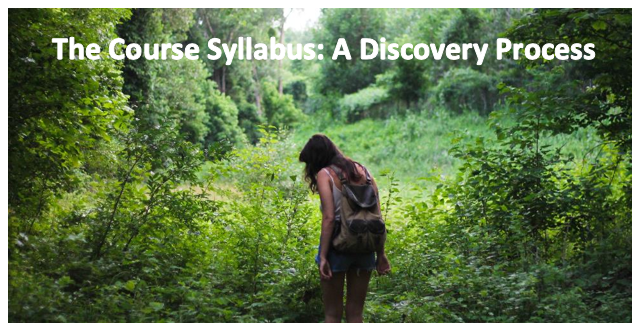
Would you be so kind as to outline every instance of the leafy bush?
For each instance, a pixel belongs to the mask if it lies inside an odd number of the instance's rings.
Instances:
[[[293,98],[291,95],[283,95],[279,94],[274,84],[268,81],[264,81],[262,84],[262,96],[261,105],[265,115],[266,122],[270,125],[285,128],[289,127],[300,121],[305,117],[301,111],[295,106]]]
[[[354,93],[374,83],[376,75],[382,73],[388,62],[383,60],[361,60],[359,51],[361,39],[366,38],[378,39],[385,35],[385,12],[381,9],[355,8],[340,8],[336,9],[325,9],[319,20],[319,24],[322,28],[316,29],[314,33],[314,43],[325,44],[324,49],[320,51],[326,59],[321,61],[320,77],[316,83],[316,88],[324,95],[336,93],[341,94],[349,94]],[[335,60],[329,60],[332,56],[335,44],[339,38],[344,38],[351,56],[351,60],[347,60],[344,56],[340,56]]]
[[[215,251],[213,257],[217,273],[228,274],[227,288],[239,300],[237,313],[244,316],[237,319],[256,320],[265,319],[267,314],[276,321],[310,321],[319,318],[321,310],[315,265],[313,259],[318,243],[319,219],[311,216],[317,207],[310,202],[307,188],[302,185],[300,166],[297,162],[297,151],[290,142],[275,133],[260,129],[262,136],[256,146],[235,151],[230,159],[214,166],[211,171],[219,189],[232,185],[231,190],[217,190],[226,202],[220,211],[220,215],[213,224],[212,233],[226,233],[217,236],[212,243]]]
[[[234,144],[242,143],[245,139],[243,131],[238,125],[239,115],[236,104],[227,96],[216,89],[216,85],[213,82],[209,81],[203,84],[204,89],[205,105],[209,118],[207,126],[208,132],[204,140],[205,144],[212,144],[224,141],[228,141]]]
[[[25,322],[148,322],[319,321],[323,315],[318,273],[314,260],[320,228],[318,197],[307,192],[296,155],[310,135],[322,129],[350,156],[367,165],[376,178],[389,237],[385,248],[393,266],[391,276],[372,278],[365,308],[366,321],[407,322],[630,322],[632,318],[632,166],[631,9],[538,9],[522,18],[508,36],[534,43],[553,36],[583,43],[592,42],[610,59],[559,63],[526,60],[528,88],[509,81],[520,74],[484,73],[498,77],[511,76],[498,87],[506,100],[488,119],[473,110],[480,90],[494,82],[479,70],[451,70],[453,80],[443,80],[438,90],[454,107],[437,107],[383,119],[366,118],[347,125],[336,121],[337,91],[326,99],[313,92],[306,104],[317,115],[295,130],[293,138],[276,128],[294,126],[301,116],[291,95],[279,95],[262,62],[227,67],[217,60],[205,63],[186,61],[175,66],[126,64],[124,86],[119,63],[109,60],[55,60],[49,37],[78,32],[84,41],[104,43],[114,36],[114,26],[131,13],[127,10],[40,9],[10,11],[9,33],[10,119],[9,131],[8,290],[9,320]],[[136,10],[128,32],[165,41],[186,33],[195,13],[199,22],[188,33],[202,38],[210,29],[246,32],[261,20],[264,24],[252,30],[264,32],[278,12],[247,9],[200,10]],[[418,27],[428,36],[440,32],[453,39],[483,34],[471,29],[481,21],[509,16],[512,11],[463,11],[449,23],[442,21],[444,11],[431,11],[422,19],[409,19],[422,11],[398,10],[396,31],[413,32],[404,20],[425,23]],[[341,99],[341,103],[370,117],[383,116],[386,94],[395,73],[377,73],[382,83]],[[349,10],[335,11],[325,25],[349,29],[367,18],[383,24],[383,11]],[[241,127],[254,144],[226,145],[224,138],[242,139]],[[427,65],[431,80],[441,77],[439,66]],[[212,145],[205,151],[199,142],[211,135]],[[172,79],[179,66],[184,75]],[[410,65],[400,73],[415,72]]]
[[[312,93],[308,98],[304,106],[304,112],[310,115],[323,116],[327,118],[329,123],[333,120],[339,120],[340,112],[338,108],[340,99],[343,97],[337,93],[334,93],[326,95],[321,95],[317,93]]]
[[[239,125],[247,137],[250,143],[257,143],[261,135],[259,131],[257,125],[265,124],[265,119],[259,113],[257,106],[244,100],[242,100],[238,105],[238,115]]]
[[[298,103],[302,103],[306,101],[308,97],[307,92],[307,87],[305,81],[301,80],[297,80],[289,83],[285,85],[284,89],[284,93],[292,95],[293,99]]]
[[[367,87],[352,94],[346,95],[339,101],[340,115],[344,121],[353,122],[378,114],[382,108],[382,104],[388,99],[388,91],[385,89],[377,87]]]
[[[498,98],[498,93],[496,88],[497,80],[488,75],[469,68],[455,68],[448,71],[433,90],[439,103],[448,109],[457,113],[469,110],[477,111],[484,116],[491,112]]]
[[[8,167],[10,217],[25,218],[24,231],[45,211],[53,190],[72,187],[77,180],[75,169],[82,165],[87,147],[91,147],[102,141],[108,141],[115,134],[128,128],[133,112],[127,105],[127,98],[121,90],[124,81],[120,74],[121,63],[107,58],[107,53],[103,52],[100,60],[82,60],[56,59],[56,47],[52,46],[51,39],[65,35],[76,35],[76,42],[85,44],[96,43],[104,49],[115,36],[115,26],[130,16],[129,10],[111,9],[100,10],[82,9],[12,9],[8,36],[9,92]],[[81,27],[76,25],[77,21],[82,21]]]

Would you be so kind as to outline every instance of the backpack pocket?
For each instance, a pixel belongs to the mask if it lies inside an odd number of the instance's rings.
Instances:
[[[360,219],[354,219],[348,221],[348,228],[351,232],[355,234],[359,234],[368,232],[369,228],[368,225],[368,221]]]
[[[386,230],[385,225],[383,221],[379,219],[374,219],[376,220],[371,220],[367,222],[367,228],[370,233],[379,235],[384,234]]]

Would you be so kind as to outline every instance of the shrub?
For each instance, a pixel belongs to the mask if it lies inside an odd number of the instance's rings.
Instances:
[[[208,132],[205,138],[205,143],[210,144],[222,141],[227,141],[233,143],[239,143],[246,139],[238,122],[239,112],[236,105],[232,99],[224,94],[217,90],[214,82],[208,81],[204,86],[205,101],[206,111],[209,116],[208,127]]]
[[[354,122],[364,118],[377,116],[382,111],[382,104],[386,102],[388,98],[388,92],[386,89],[378,87],[367,87],[353,94],[346,95],[339,101],[340,115],[343,120],[347,120],[349,122]]]
[[[264,113],[266,121],[269,125],[280,127],[287,127],[291,126],[304,118],[304,114],[296,107],[292,96],[279,94],[274,83],[265,80],[262,84],[262,109]]]
[[[295,101],[300,103],[306,101],[308,97],[307,94],[307,87],[305,81],[301,80],[297,80],[287,84],[284,88],[284,94],[288,94],[292,96]]]
[[[434,90],[438,102],[449,110],[460,113],[466,110],[475,110],[481,114],[486,115],[491,112],[498,98],[498,92],[496,88],[497,82],[493,77],[469,68],[456,68],[448,71],[440,81]]]

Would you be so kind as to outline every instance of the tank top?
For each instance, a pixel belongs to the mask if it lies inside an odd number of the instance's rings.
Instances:
[[[332,188],[334,207],[334,212],[335,220],[339,220],[340,218],[341,203],[342,199],[342,194],[341,190],[338,189],[335,184],[334,179],[327,169],[326,168],[322,169],[327,173],[331,180],[332,184]],[[322,206],[319,207],[322,209]]]

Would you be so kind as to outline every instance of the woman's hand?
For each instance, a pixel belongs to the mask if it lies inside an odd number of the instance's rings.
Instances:
[[[320,275],[322,280],[330,280],[332,276],[332,271],[329,263],[326,258],[321,258],[319,264],[319,269]]]
[[[378,274],[381,275],[385,275],[391,272],[391,267],[386,255],[385,254],[377,257],[377,264],[376,269]]]

